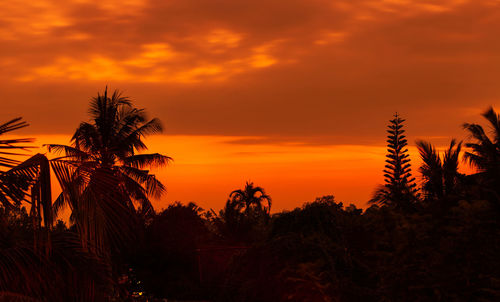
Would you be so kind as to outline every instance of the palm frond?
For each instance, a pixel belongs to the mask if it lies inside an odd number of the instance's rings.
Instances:
[[[79,160],[86,160],[88,159],[92,156],[86,152],[71,146],[56,144],[48,144],[44,146],[47,146],[49,152],[53,152],[57,154],[63,154],[63,158],[73,158]]]
[[[148,135],[154,134],[161,133],[163,129],[161,123],[158,119],[154,118],[148,122],[138,127],[124,138],[121,142],[120,146],[124,148],[127,146],[132,146],[138,151],[145,150],[147,149],[146,145],[142,142],[141,138]]]
[[[383,185],[379,185],[375,190],[373,194],[371,199],[367,202],[371,204],[384,205],[389,205],[391,202],[391,193],[389,189],[385,186]]]
[[[34,146],[23,145],[34,141],[34,139],[28,138],[22,138],[20,139],[8,139],[0,140],[0,150],[26,150]],[[20,129],[28,126],[28,124],[20,118],[16,118],[0,125],[0,135]],[[0,156],[0,167],[8,168],[12,168],[16,166],[19,162],[19,161],[8,157]],[[18,155],[20,154],[8,151],[2,151],[1,154],[8,155]]]
[[[465,146],[471,150],[464,153],[464,160],[474,167],[478,168],[481,172],[490,171],[494,176],[500,174],[498,169],[500,158],[500,145],[497,138],[500,137],[500,133],[498,133],[499,128],[498,123],[499,123],[498,116],[494,111],[493,108],[489,108],[483,115],[491,125],[494,139],[493,142],[488,136],[484,130],[483,127],[477,124],[470,124],[468,123],[464,124],[464,129],[468,131],[474,142],[465,143]]]
[[[489,146],[493,146],[494,144],[493,143],[486,134],[482,126],[477,124],[475,124],[465,123],[464,125],[463,123],[463,128],[468,131],[472,138],[476,139],[477,141],[481,142],[481,144]]]
[[[124,174],[130,177],[135,180],[141,184],[145,185],[145,189],[148,195],[154,198],[159,198],[166,192],[166,188],[153,174],[149,174],[149,171],[126,166],[121,166],[120,169]]]
[[[494,107],[489,107],[482,115],[490,124],[492,131],[492,132],[494,139],[495,144],[499,145],[500,148],[500,115],[495,112],[493,108]]]
[[[13,131],[29,126],[30,125],[26,122],[24,120],[23,122],[21,117],[17,117],[19,118],[15,118],[5,123],[1,124],[0,125],[0,135],[4,134],[5,133]]]
[[[172,158],[158,153],[152,154],[144,154],[134,155],[127,157],[123,159],[123,163],[128,166],[136,168],[142,169],[146,167],[161,167],[165,166],[169,164],[169,162],[173,160]]]
[[[86,122],[82,122],[77,129],[71,139],[74,145],[76,150],[83,150],[87,152],[92,152],[100,149],[103,145],[101,138],[98,131],[95,126]]]

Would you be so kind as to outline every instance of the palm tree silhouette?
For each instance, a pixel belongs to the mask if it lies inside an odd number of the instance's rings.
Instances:
[[[264,225],[269,222],[272,200],[270,196],[266,193],[264,189],[258,186],[254,186],[253,182],[246,182],[244,189],[235,190],[231,192],[224,208],[220,210],[218,216],[212,209],[213,217],[213,222],[221,236],[235,243],[248,243],[253,241],[261,235]]]
[[[486,180],[492,183],[498,193],[500,190],[500,116],[494,111],[493,107],[489,107],[482,115],[490,124],[492,137],[491,139],[481,125],[470,123],[466,123],[463,125],[464,129],[468,131],[474,141],[464,144],[471,150],[465,152],[464,157],[471,165],[479,170],[480,175],[485,176]]]
[[[462,142],[457,143],[454,139],[450,143],[449,147],[444,153],[442,160],[434,146],[427,142],[423,141],[417,141],[416,144],[423,162],[419,170],[422,175],[424,182],[422,189],[426,198],[429,199],[439,199],[445,196],[456,192],[461,175],[458,171],[459,162],[459,158]]]
[[[52,167],[64,190],[54,204],[56,210],[68,204],[72,211],[71,219],[76,223],[83,238],[98,246],[102,246],[105,237],[120,241],[119,234],[124,235],[129,215],[135,213],[146,214],[152,212],[150,197],[158,198],[166,191],[165,187],[154,175],[149,173],[148,167],[160,167],[167,164],[172,158],[159,154],[137,154],[147,149],[142,139],[148,135],[162,132],[161,122],[155,118],[148,121],[143,109],[134,108],[130,100],[116,91],[109,97],[106,89],[103,95],[99,94],[92,99],[89,110],[91,121],[81,123],[71,139],[72,146],[54,144],[48,145],[48,150],[64,154],[65,155],[52,161]]]
[[[264,213],[269,214],[270,212],[272,201],[271,197],[265,193],[264,189],[258,186],[254,186],[253,182],[246,182],[245,188],[242,190],[240,189],[232,191],[229,196],[230,198],[229,202],[233,208],[239,211],[244,213],[248,213],[253,210]],[[267,206],[263,204],[267,202]]]

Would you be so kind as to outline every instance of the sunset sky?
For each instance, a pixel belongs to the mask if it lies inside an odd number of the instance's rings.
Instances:
[[[164,124],[164,134],[146,139],[150,150],[171,156],[175,160],[169,167],[156,172],[168,188],[168,195],[153,204],[159,209],[176,200],[197,202],[202,208],[221,209],[230,191],[242,187],[248,179],[265,188],[273,198],[273,210],[291,209],[318,196],[332,194],[340,201],[364,207],[375,187],[383,181],[386,124],[397,110],[405,119],[416,176],[418,164],[414,143],[415,139],[426,139],[439,146],[447,145],[451,137],[465,139],[462,122],[481,122],[480,113],[490,105],[500,110],[500,0],[375,0],[324,1],[320,0],[145,0],[57,1],[10,0],[0,2],[0,121],[22,116],[31,126],[16,133],[21,136],[36,137],[38,146],[47,143],[66,143],[80,122],[87,119],[88,100],[106,87],[121,90],[152,117],[158,117]]]

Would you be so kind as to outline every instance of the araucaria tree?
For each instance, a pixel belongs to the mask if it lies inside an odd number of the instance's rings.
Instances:
[[[406,136],[404,135],[403,124],[405,120],[400,118],[397,112],[388,127],[386,164],[384,169],[385,185],[377,190],[371,202],[381,204],[394,206],[407,209],[415,202],[417,191],[414,177],[412,177],[410,159],[408,153]]]

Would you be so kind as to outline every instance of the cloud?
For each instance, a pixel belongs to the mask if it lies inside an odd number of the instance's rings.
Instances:
[[[466,113],[490,105],[500,105],[498,82],[500,76],[499,39],[500,17],[498,1],[441,0],[437,1],[383,0],[330,1],[320,0],[231,1],[227,0],[121,1],[74,1],[70,2],[17,0],[0,3],[0,63],[1,69],[0,97],[8,102],[0,116],[6,118],[19,115],[18,105],[9,101],[21,98],[27,105],[21,113],[43,132],[72,131],[76,120],[85,118],[87,100],[106,84],[125,90],[137,103],[165,121],[167,132],[174,134],[205,135],[241,135],[265,137],[276,142],[314,144],[324,141],[332,144],[384,142],[384,126],[395,110],[407,117],[409,132],[416,136],[461,136],[460,124],[470,118]]]

